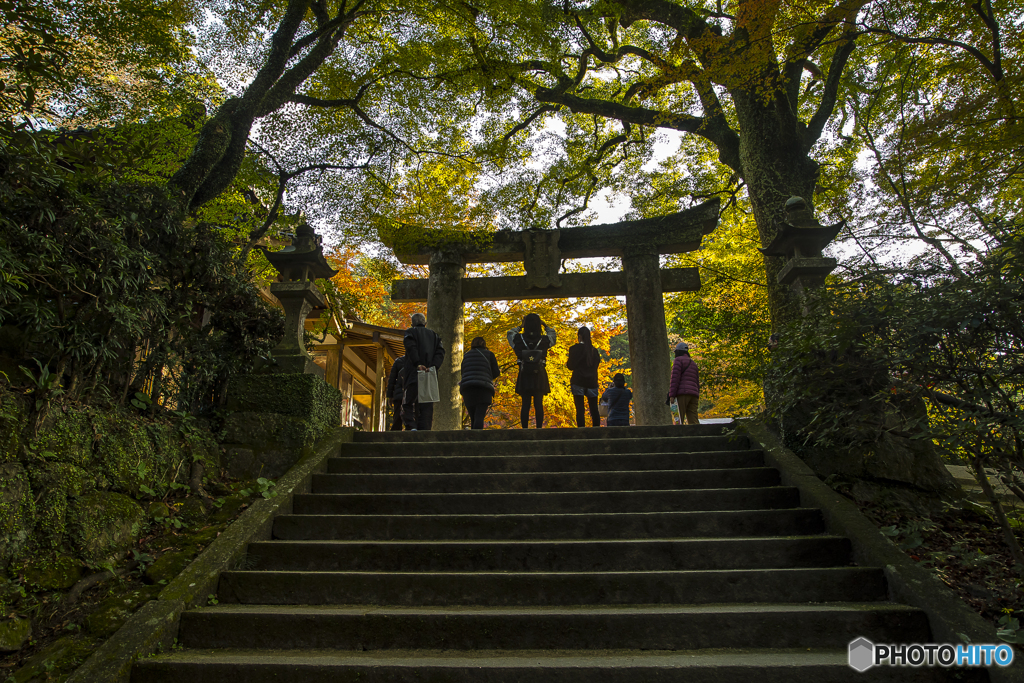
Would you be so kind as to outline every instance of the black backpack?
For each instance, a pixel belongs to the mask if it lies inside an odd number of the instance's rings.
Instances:
[[[526,349],[520,352],[519,363],[521,373],[538,374],[546,364],[545,355],[545,351],[537,348],[543,338],[537,340],[532,348],[522,335],[520,336]]]

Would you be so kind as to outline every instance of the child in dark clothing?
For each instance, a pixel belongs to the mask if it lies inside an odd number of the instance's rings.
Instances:
[[[625,387],[625,379],[623,373],[618,373],[613,378],[613,385],[606,389],[600,400],[609,405],[606,426],[629,426],[629,409],[633,393]]]

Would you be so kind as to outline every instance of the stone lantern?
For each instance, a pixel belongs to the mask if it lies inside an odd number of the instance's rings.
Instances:
[[[330,267],[323,254],[321,239],[308,224],[304,223],[297,229],[291,245],[280,251],[272,252],[263,249],[263,253],[281,275],[282,281],[271,284],[270,291],[281,303],[286,315],[285,334],[281,342],[272,350],[276,363],[275,373],[314,374],[323,377],[324,371],[315,362],[304,346],[304,321],[314,306],[324,306],[325,298],[313,282],[317,279],[329,279],[339,272]]]
[[[779,284],[789,285],[795,294],[823,285],[826,276],[837,267],[837,259],[822,257],[822,251],[845,226],[845,220],[830,226],[823,226],[814,217],[805,200],[800,197],[792,197],[785,202],[785,217],[771,243],[760,251],[765,255],[782,257],[788,259],[776,278]]]

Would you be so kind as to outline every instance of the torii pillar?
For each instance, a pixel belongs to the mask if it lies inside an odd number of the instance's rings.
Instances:
[[[429,275],[427,297],[427,327],[439,335],[446,352],[445,360],[438,372],[438,382],[440,401],[435,406],[433,416],[433,430],[461,430],[462,403],[459,388],[464,339],[464,305],[461,288],[465,272],[465,261],[456,244],[431,252],[429,260]]]
[[[665,402],[669,389],[672,364],[667,348],[668,333],[666,324],[663,291],[660,280],[660,258],[655,247],[628,248],[621,259],[626,289],[627,329],[634,389],[644,388],[634,391],[634,409],[636,425],[669,425],[673,423],[670,408]]]
[[[700,279],[696,268],[660,269],[661,254],[682,253],[699,249],[703,236],[714,230],[718,223],[719,201],[714,200],[685,211],[664,217],[563,230],[501,231],[475,239],[472,235],[437,247],[422,239],[424,230],[410,227],[399,239],[396,255],[403,264],[430,264],[429,280],[404,280],[393,282],[391,299],[396,302],[427,302],[427,325],[441,336],[448,355],[439,375],[440,403],[434,408],[434,429],[459,429],[461,425],[461,397],[458,387],[463,350],[463,302],[613,296],[625,296],[637,426],[672,424],[671,412],[665,403],[671,374],[671,362],[663,298],[664,292],[699,291]],[[561,259],[621,256],[622,272],[558,273]],[[523,261],[528,275],[522,277],[464,278],[466,263],[504,262]]]

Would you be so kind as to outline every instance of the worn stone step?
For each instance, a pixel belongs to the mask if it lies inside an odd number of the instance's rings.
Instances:
[[[799,505],[799,491],[794,487],[768,487],[716,489],[593,491],[529,493],[413,493],[299,494],[293,497],[293,512],[300,514],[473,514],[524,513],[646,512],[791,508]]]
[[[818,683],[877,683],[895,681],[906,683],[980,683],[988,679],[984,671],[921,667],[874,667],[861,674],[847,665],[847,649],[740,649],[680,652],[623,650],[601,651],[495,651],[464,653],[445,650],[425,651],[360,652],[288,650],[185,650],[140,660],[133,670],[132,683],[389,683],[683,683],[792,683],[803,680]]]
[[[616,491],[631,489],[653,490],[694,488],[699,489],[772,486],[780,484],[779,471],[768,467],[726,469],[589,472],[537,472],[376,474],[315,474],[312,478],[312,493],[450,493]]]
[[[390,443],[394,442],[412,444],[427,442],[510,441],[563,440],[626,440],[640,438],[707,436],[719,436],[732,427],[731,424],[671,425],[616,428],[601,427],[525,429],[428,431],[422,432],[357,432],[354,437],[355,443]]]
[[[217,594],[221,602],[253,604],[347,604],[439,606],[446,605],[475,605],[506,606],[514,605],[643,604],[705,604],[721,602],[836,602],[885,600],[885,580],[881,569],[857,567],[696,571],[598,572],[346,572],[230,571],[222,573]]]
[[[369,442],[361,441],[342,445],[341,456],[356,456],[397,457],[413,455],[425,457],[487,454],[493,456],[616,454],[629,453],[670,453],[743,450],[749,448],[749,440],[744,436],[712,436],[648,437],[635,436],[627,439],[589,439],[566,435],[567,438],[530,440],[491,440],[482,442],[477,440],[392,442]],[[475,430],[482,433],[488,430]],[[467,434],[474,430],[465,430]]]
[[[717,538],[767,536],[809,536],[825,530],[820,511],[808,508],[789,508],[776,510],[736,510],[681,512],[596,512],[575,514],[413,515],[281,515],[273,521],[273,538],[296,541],[350,541],[507,539],[511,541],[534,539],[614,539]]]
[[[276,518],[273,529],[274,538],[293,540],[405,540],[428,539],[507,539],[664,538],[727,537],[769,535],[808,535],[821,533],[824,529],[821,513],[816,509],[790,509],[682,512],[598,513],[577,514],[480,515],[282,515]]]
[[[486,473],[509,472],[552,472],[642,470],[684,470],[758,467],[764,465],[763,452],[756,450],[704,452],[606,454],[590,455],[549,455],[545,456],[527,455],[511,456],[469,455],[424,457],[413,455],[379,457],[350,455],[328,459],[328,473],[342,474],[357,473]]]
[[[925,642],[930,634],[926,613],[913,608],[885,603],[835,603],[804,605],[678,605],[487,608],[451,607],[436,608],[396,607],[222,605],[182,614],[180,643],[186,648],[235,648],[375,650],[416,649],[483,650],[505,649],[574,650],[607,649],[688,650],[718,647],[846,647],[853,633],[875,642]]]
[[[247,569],[274,571],[343,571],[460,572],[483,571],[546,572],[558,571],[595,572],[745,569],[843,566],[849,564],[851,548],[848,539],[830,536],[730,539],[670,539],[519,541],[497,540],[460,541],[264,541],[250,544],[246,562]]]
[[[775,510],[737,510],[682,512],[596,512],[576,514],[416,515],[281,515],[273,521],[273,538],[294,541],[351,541],[507,539],[511,541],[534,539],[666,539],[728,538],[759,536],[809,536],[825,530],[820,511],[808,507]]]

